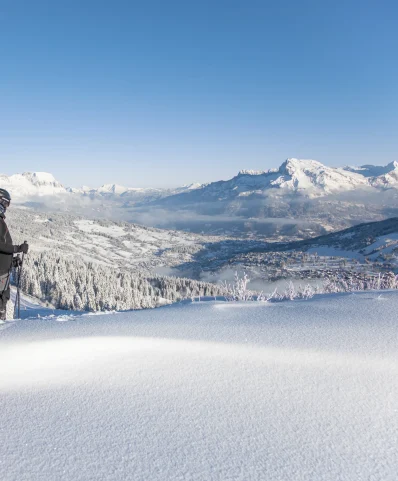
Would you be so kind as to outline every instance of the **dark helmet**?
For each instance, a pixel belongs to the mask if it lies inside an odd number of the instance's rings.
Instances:
[[[9,205],[11,201],[11,197],[8,191],[0,188],[0,201],[5,201]]]

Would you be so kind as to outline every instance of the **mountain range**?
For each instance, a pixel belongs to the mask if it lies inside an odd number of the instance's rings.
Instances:
[[[215,201],[257,195],[264,195],[273,190],[280,190],[281,192],[301,194],[310,198],[325,196],[330,194],[361,189],[384,189],[391,188],[398,189],[398,162],[392,162],[386,166],[376,166],[346,167],[338,168],[328,167],[317,161],[311,160],[288,159],[277,169],[272,169],[265,171],[257,171],[243,170],[230,180],[209,183],[201,186],[190,192],[184,192],[185,201],[197,201],[203,199]]]
[[[173,195],[192,190],[201,186],[200,184],[193,184],[172,189],[140,188],[132,188],[126,187],[116,184],[105,184],[98,188],[92,188],[85,186],[79,188],[71,187],[66,187],[58,181],[55,178],[51,173],[41,172],[27,172],[20,174],[16,174],[9,176],[0,173],[0,186],[8,190],[13,198],[18,201],[32,200],[33,197],[38,197],[58,195],[67,195],[96,197],[100,196],[107,197],[135,198],[139,199],[146,198],[152,200],[162,196]]]
[[[207,197],[218,198],[248,196],[254,193],[263,193],[271,189],[280,189],[284,191],[299,193],[311,197],[322,196],[332,193],[369,187],[379,189],[393,188],[398,189],[398,162],[394,161],[385,166],[364,165],[359,167],[348,166],[335,168],[327,166],[315,160],[307,160],[291,158],[283,162],[279,168],[262,171],[242,170],[232,179],[225,181],[218,181],[205,184],[194,183],[172,189],[150,188],[135,188],[109,183],[97,188],[83,187],[65,187],[50,174],[42,172],[15,174],[10,176],[0,175],[0,183],[3,188],[8,188],[15,198],[21,198],[34,195],[38,196],[61,194],[99,195],[129,198],[130,197],[170,197],[182,194],[189,195],[194,198]]]
[[[40,206],[41,210],[65,210],[82,213],[82,209],[89,209],[96,215],[142,223],[150,226],[189,230],[200,233],[230,235],[270,235],[269,224],[275,224],[274,232],[278,231],[277,225],[288,223],[290,232],[294,223],[297,228],[288,234],[301,238],[351,226],[361,222],[378,220],[398,215],[398,162],[392,162],[385,166],[365,165],[361,166],[329,167],[315,160],[304,160],[289,158],[279,168],[262,171],[242,170],[232,179],[204,184],[192,184],[172,189],[134,188],[109,183],[98,188],[80,187],[65,187],[50,174],[41,172],[17,174],[9,176],[0,175],[0,187],[8,189],[15,202],[32,207]],[[303,227],[303,222],[311,222],[311,228]]]

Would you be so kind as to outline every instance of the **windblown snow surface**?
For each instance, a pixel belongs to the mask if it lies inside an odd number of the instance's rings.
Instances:
[[[0,384],[1,408],[0,477],[2,481],[37,481],[210,480],[325,481],[350,480],[397,481],[398,466],[398,292],[385,292],[319,296],[311,300],[269,304],[207,302],[116,314],[31,318],[3,325],[0,334]]]

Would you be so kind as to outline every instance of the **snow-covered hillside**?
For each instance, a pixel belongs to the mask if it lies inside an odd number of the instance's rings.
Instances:
[[[337,279],[352,282],[353,278],[367,282],[372,278],[389,271],[398,272],[398,218],[392,218],[383,221],[360,224],[348,229],[322,236],[294,242],[271,242],[232,240],[208,243],[202,246],[193,258],[182,266],[186,272],[198,272],[202,280],[214,282],[232,277],[237,270],[242,274],[246,272],[251,280],[251,288],[268,292],[276,287],[285,289],[288,280],[295,280],[300,283],[313,282],[319,286],[327,279]]]
[[[201,256],[220,265],[223,261],[226,265],[232,263],[235,256],[266,253],[288,253],[294,251],[304,253],[317,253],[322,256],[337,257],[346,257],[363,261],[376,261],[382,264],[387,263],[398,267],[398,218],[391,218],[382,221],[365,223],[340,231],[326,235],[295,242],[256,242],[226,241],[206,246],[196,257],[197,262],[201,262]]]
[[[343,257],[361,258],[365,258],[369,260],[383,262],[388,258],[394,265],[398,265],[398,218],[391,218],[383,221],[366,223],[338,232],[323,236],[291,244],[290,249],[297,249],[305,251],[328,251],[330,256],[334,256],[339,255]]]
[[[220,240],[219,238],[169,230],[162,230],[129,223],[118,223],[104,220],[100,221],[86,219],[69,214],[52,214],[36,213],[28,210],[12,207],[8,213],[7,222],[14,239],[15,243],[22,243],[26,238],[34,252],[50,252],[73,257],[78,257],[114,268],[125,268],[142,272],[156,272],[163,273],[161,269],[171,267],[191,260],[196,253],[204,244]],[[167,269],[163,272],[167,275]]]
[[[398,292],[383,292],[319,297],[311,300],[278,304],[203,303],[178,305],[156,310],[95,316],[69,317],[33,318],[6,324],[0,332],[0,407],[2,415],[0,452],[2,481],[98,481],[143,480],[252,481],[356,481],[360,480],[395,481],[398,470],[398,452],[395,448],[398,429],[396,410],[398,399],[398,322]]]
[[[233,278],[235,271],[247,272],[253,281],[258,280],[260,285],[252,288],[264,290],[262,281],[297,278],[304,280],[327,277],[332,265],[341,270],[343,266],[354,272],[383,272],[398,269],[398,217],[379,222],[362,224],[346,230],[298,242],[266,242],[259,240],[235,239],[186,233],[181,231],[156,229],[134,224],[90,220],[68,214],[52,214],[36,213],[14,207],[6,218],[15,243],[22,243],[26,238],[31,246],[32,252],[54,254],[91,261],[111,268],[124,269],[150,275],[174,275],[212,282]]]

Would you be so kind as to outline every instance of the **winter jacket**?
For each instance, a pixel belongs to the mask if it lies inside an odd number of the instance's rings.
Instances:
[[[8,273],[11,269],[14,250],[12,239],[7,226],[3,217],[0,216],[0,275]]]

